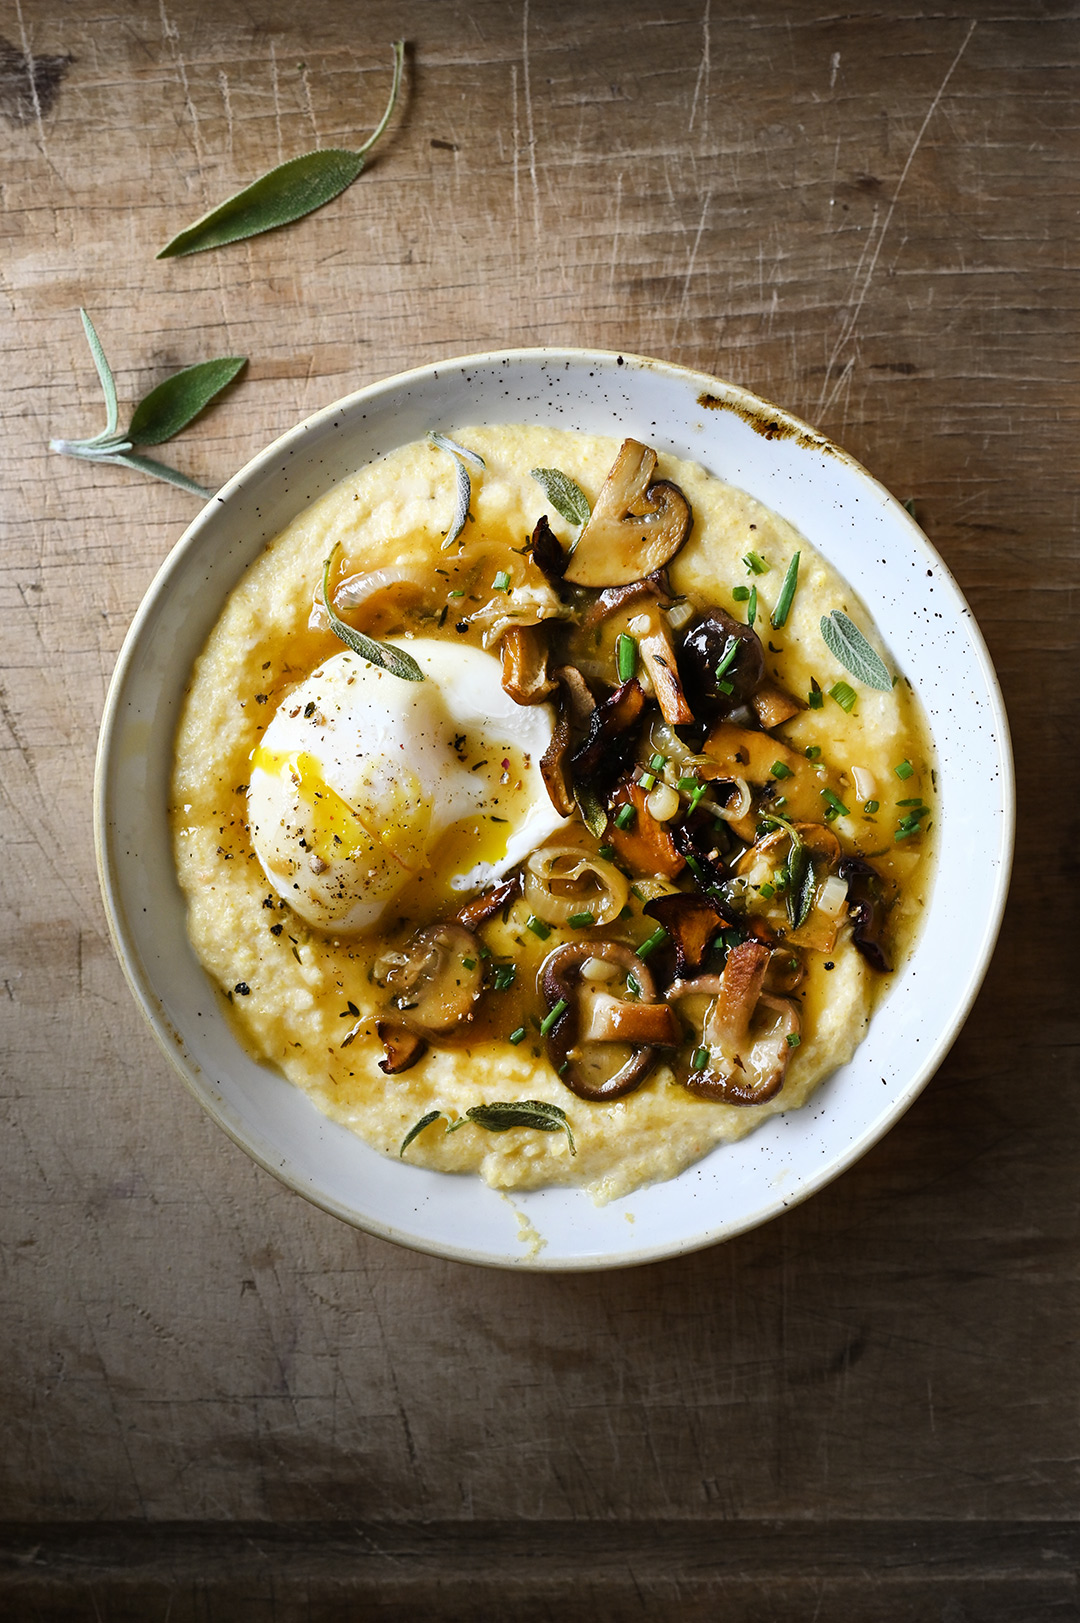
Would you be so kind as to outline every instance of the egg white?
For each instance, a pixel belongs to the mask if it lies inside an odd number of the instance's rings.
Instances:
[[[401,643],[426,674],[422,683],[403,680],[347,651],[331,657],[283,700],[253,754],[248,796],[251,835],[257,856],[274,891],[312,925],[340,933],[366,931],[379,923],[392,903],[421,902],[434,914],[448,899],[485,887],[523,859],[564,823],[548,796],[538,765],[554,731],[550,705],[520,706],[502,689],[500,661],[477,648],[417,637]]]

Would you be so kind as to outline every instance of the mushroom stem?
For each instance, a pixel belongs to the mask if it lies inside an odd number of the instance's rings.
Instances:
[[[740,1106],[759,1105],[774,1097],[781,1089],[793,1044],[788,1039],[799,1035],[800,1019],[795,1004],[762,991],[770,959],[769,950],[759,941],[748,941],[730,950],[723,974],[673,982],[666,995],[670,1004],[692,995],[712,997],[702,1025],[702,1039],[709,1052],[709,1063],[703,1071],[689,1071],[683,1085],[698,1095]],[[761,1009],[772,1017],[764,1030],[753,1031]]]
[[[549,1060],[565,1085],[579,1097],[596,1102],[617,1099],[639,1087],[656,1064],[656,1045],[678,1043],[677,1026],[656,1012],[632,1014],[630,1010],[657,1009],[655,982],[646,964],[625,944],[612,941],[569,942],[554,950],[542,964],[536,984],[552,1013],[562,1004],[565,1010],[546,1034]],[[606,961],[633,976],[641,994],[635,1004],[592,989],[596,984],[582,974],[587,963]],[[588,1035],[594,1018],[582,1006],[586,997],[619,1003],[628,1012],[615,1014],[609,1004],[602,1003],[596,1019],[600,1028],[613,1034],[602,1038]],[[604,1044],[632,1045],[632,1052],[621,1066],[604,1076]],[[628,1035],[633,1029],[647,1034],[647,1038]]]

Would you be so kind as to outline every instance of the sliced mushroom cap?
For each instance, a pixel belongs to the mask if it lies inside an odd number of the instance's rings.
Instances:
[[[556,667],[553,674],[562,692],[562,696],[572,725],[586,727],[593,712],[596,708],[596,700],[588,683],[578,668],[569,664]]]
[[[568,560],[568,556],[551,527],[546,514],[537,521],[529,545],[529,556],[544,577],[555,590],[561,593],[561,584]]]
[[[379,1062],[379,1068],[388,1075],[400,1074],[413,1066],[425,1053],[428,1045],[426,1039],[397,1020],[380,1019],[376,1023],[377,1034],[385,1049],[385,1058]]]
[[[666,480],[653,480],[657,460],[655,450],[629,438],[623,444],[594,505],[593,511],[565,564],[564,579],[573,584],[592,587],[615,586],[641,580],[666,564],[680,549],[689,535],[694,515],[680,487]]]
[[[609,799],[609,820],[605,837],[614,848],[620,859],[636,877],[652,877],[675,878],[685,867],[685,858],[676,847],[671,825],[653,818],[647,808],[648,794],[640,783],[627,779],[614,790]],[[628,827],[620,827],[617,814],[627,805],[634,807],[635,815]]]
[[[676,975],[681,978],[693,975],[700,969],[710,945],[725,922],[723,916],[711,902],[699,895],[680,892],[656,897],[645,904],[643,912],[660,923],[667,932],[674,950]]]
[[[581,629],[586,632],[593,629],[613,613],[643,599],[655,599],[662,608],[670,607],[676,600],[671,590],[665,569],[661,568],[649,575],[625,584],[606,588],[592,603],[581,619]]]
[[[813,763],[801,752],[794,750],[766,733],[724,721],[711,730],[704,743],[704,750],[731,778],[740,777],[757,786],[775,783],[772,768],[779,761],[790,774],[782,779],[785,816],[791,820],[810,823],[820,821],[825,808],[821,792],[826,788],[843,791],[836,774],[819,763]]]
[[[710,1057],[702,1071],[691,1070],[683,1080],[689,1090],[701,1096],[740,1106],[754,1106],[768,1101],[780,1091],[793,1045],[787,1040],[799,1034],[800,1018],[795,1004],[762,991],[770,960],[769,949],[758,941],[748,941],[730,950],[723,974],[676,981],[666,993],[669,1003],[693,996],[712,998],[702,1022],[701,1037]]]
[[[506,629],[499,643],[503,689],[518,704],[528,706],[543,702],[555,691],[556,681],[548,673],[548,651],[547,634],[541,626],[513,626]]]
[[[767,730],[778,727],[805,708],[803,704],[778,686],[770,683],[763,683],[751,697],[750,702],[762,727]]]
[[[563,817],[571,816],[576,809],[570,760],[571,740],[571,726],[562,689],[556,711],[556,720],[551,739],[539,763],[542,777],[555,810]]]
[[[405,963],[394,968],[387,980],[401,1023],[422,1036],[442,1035],[460,1024],[471,1020],[482,990],[483,972],[479,941],[471,931],[458,923],[450,922],[426,928],[414,938],[407,949]]]
[[[679,1040],[678,1022],[657,1012],[631,1013],[635,1007],[657,1010],[655,982],[645,963],[625,944],[607,941],[571,942],[556,949],[542,964],[536,985],[551,1012],[564,1002],[567,1007],[546,1036],[549,1060],[565,1085],[581,1098],[606,1102],[631,1092],[641,1084],[657,1063],[656,1046],[676,1046]],[[611,963],[633,977],[641,992],[636,1004],[615,997],[600,984],[582,975],[583,969],[592,959]],[[588,1005],[599,1000],[599,1009],[594,1017]],[[611,1032],[611,1036],[588,1036],[589,1031]],[[626,1013],[611,1008],[618,1001]]]
[[[455,921],[470,931],[474,931],[482,924],[510,905],[522,893],[523,883],[520,869],[510,878],[475,897],[458,911]]]
[[[630,679],[594,708],[589,721],[589,730],[583,743],[573,754],[571,762],[574,780],[600,795],[621,775],[633,756],[637,728],[645,708],[645,695],[636,680]]]
[[[841,861],[837,870],[840,878],[848,883],[848,907],[852,922],[852,942],[872,967],[882,973],[891,973],[892,963],[883,941],[887,912],[885,889],[882,878],[869,862],[857,857],[848,857]]]

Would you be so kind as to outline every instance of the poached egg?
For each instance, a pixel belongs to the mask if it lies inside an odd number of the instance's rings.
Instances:
[[[549,799],[539,763],[551,740],[555,720],[550,705],[520,706],[502,689],[500,660],[485,651],[428,638],[396,639],[424,671],[424,682],[406,681],[346,650],[331,657],[285,697],[253,752],[248,795],[249,821],[254,848],[270,885],[304,920],[320,928],[349,934],[376,927],[391,904],[430,916],[443,906],[497,880],[565,823]]]

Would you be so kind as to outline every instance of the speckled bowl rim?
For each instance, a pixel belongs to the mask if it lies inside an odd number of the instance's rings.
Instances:
[[[95,764],[93,837],[110,936],[131,991],[167,1058],[214,1121],[261,1166],[322,1209],[369,1233],[425,1252],[479,1265],[550,1271],[579,1271],[645,1264],[700,1249],[753,1228],[816,1193],[862,1157],[901,1117],[936,1071],[961,1030],[985,976],[998,935],[1008,890],[1015,825],[1015,792],[1008,725],[997,679],[981,634],[951,574],[912,518],[861,464],[804,422],[741,386],[667,362],[611,351],[542,348],[495,351],[442,360],[374,383],[323,408],[271,443],[235,474],[196,516],[158,570],[128,630],[106,696]],[[691,391],[702,410],[730,412],[764,441],[790,446],[846,469],[863,493],[907,525],[907,541],[951,602],[952,618],[963,625],[973,678],[980,680],[999,770],[997,800],[983,809],[996,870],[982,909],[978,940],[970,944],[962,990],[920,1060],[879,1113],[814,1172],[805,1174],[789,1189],[721,1224],[690,1227],[682,1236],[572,1256],[470,1245],[411,1231],[408,1224],[359,1211],[302,1174],[255,1123],[238,1121],[214,1082],[190,1055],[185,1034],[171,1018],[132,927],[129,883],[140,853],[117,849],[117,764],[133,747],[128,706],[140,656],[161,608],[181,580],[199,571],[201,550],[212,543],[223,512],[250,487],[289,469],[289,458],[345,420],[363,419],[442,379],[461,379],[496,368],[535,368],[551,377],[577,368],[623,384],[642,374]],[[531,1222],[530,1204],[543,1191],[513,1192],[514,1210]],[[487,1188],[480,1181],[409,1168],[418,1177]],[[243,543],[236,578],[268,537]],[[739,1146],[719,1146],[704,1157],[707,1163]],[[302,499],[297,511],[337,482],[336,474],[314,496]],[[694,460],[694,445],[684,443],[674,453]],[[612,419],[606,431],[618,435],[623,419]],[[809,1110],[809,1105],[774,1121],[789,1121]],[[740,1144],[748,1145],[770,1125],[764,1124]],[[468,418],[453,409],[446,425]],[[584,1190],[571,1191],[595,1211]],[[668,1185],[694,1174],[693,1166]],[[785,514],[801,530],[797,513]]]

